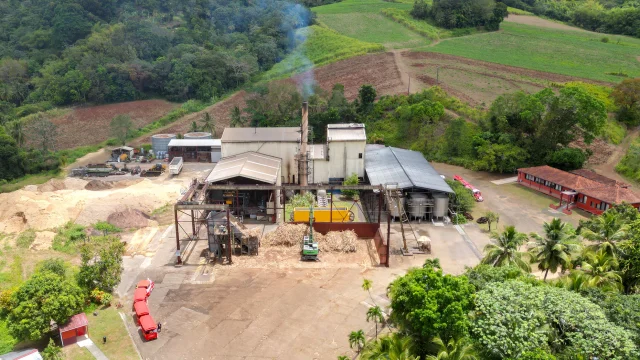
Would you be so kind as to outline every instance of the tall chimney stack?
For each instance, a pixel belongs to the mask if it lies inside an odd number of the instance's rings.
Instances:
[[[304,101],[302,105],[302,114],[301,137],[301,142],[299,158],[299,177],[300,185],[304,186],[308,185],[308,132],[309,134],[308,125],[308,102]]]

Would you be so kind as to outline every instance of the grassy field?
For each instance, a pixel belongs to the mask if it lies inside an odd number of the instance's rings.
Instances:
[[[451,30],[440,28],[427,22],[428,21],[414,19],[410,14],[410,11],[396,8],[386,8],[380,11],[385,16],[415,32],[432,40],[436,40],[453,37],[464,36],[474,34],[480,32],[475,28],[464,28]]]
[[[381,44],[388,48],[407,48],[426,45],[430,43],[429,39],[382,15],[381,10],[388,9],[410,10],[413,5],[406,3],[395,3],[378,0],[345,0],[345,1],[328,5],[312,8],[312,11],[316,13],[320,22],[342,34],[363,41]]]
[[[628,149],[626,154],[616,166],[615,170],[622,175],[636,182],[640,182],[640,136],[633,141],[633,142]]]
[[[502,31],[445,40],[432,47],[425,47],[420,50],[443,53],[508,65],[614,83],[623,80],[619,77],[607,73],[623,72],[632,77],[640,76],[640,40],[628,37],[606,35],[584,32],[557,30],[505,22],[501,26]],[[608,44],[600,40],[605,36],[609,38]]]
[[[124,323],[115,307],[112,306],[103,310],[98,310],[98,316],[93,316],[92,311],[87,313],[87,317],[89,321],[89,335],[99,349],[110,359],[135,360],[139,359],[138,355]],[[102,340],[102,336],[107,336],[107,343],[103,345]]]
[[[297,46],[299,47],[294,52],[263,75],[262,79],[267,80],[285,77],[293,74],[309,70],[313,66],[317,67],[351,57],[385,50],[380,44],[368,43],[342,35],[332,30],[319,26],[315,25],[299,30],[297,36],[307,40]]]

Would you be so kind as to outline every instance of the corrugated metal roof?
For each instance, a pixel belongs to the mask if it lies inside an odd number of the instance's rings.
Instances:
[[[400,188],[408,188],[415,187],[450,193],[454,192],[440,175],[428,162],[421,153],[414,151],[390,147],[382,149],[376,149],[370,150],[365,153],[365,169],[371,185],[384,185],[388,183],[397,183]]]
[[[227,157],[221,159],[207,177],[206,182],[211,183],[227,180],[236,177],[242,177],[270,184],[276,184],[278,178],[282,159],[254,152],[246,152],[244,153]]]
[[[172,139],[167,146],[171,147],[173,146],[178,147],[201,146],[221,147],[221,139]]]
[[[225,142],[235,143],[240,142],[300,142],[301,134],[301,129],[298,127],[273,127],[269,128],[261,127],[255,128],[225,128],[221,140]]]
[[[365,124],[351,123],[349,124],[331,124],[327,125],[327,141],[366,141]]]

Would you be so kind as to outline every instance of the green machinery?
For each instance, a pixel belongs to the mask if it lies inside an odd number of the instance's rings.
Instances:
[[[301,253],[302,259],[304,261],[319,261],[318,256],[319,252],[318,243],[314,241],[313,234],[313,223],[314,219],[313,210],[313,205],[310,206],[309,223],[309,235],[303,237]]]

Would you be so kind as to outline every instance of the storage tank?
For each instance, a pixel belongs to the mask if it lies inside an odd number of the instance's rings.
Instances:
[[[410,214],[413,218],[423,218],[426,213],[426,209],[428,198],[426,194],[416,193],[418,194],[411,194],[408,202],[408,206]]]
[[[212,139],[212,134],[207,132],[192,132],[184,134],[184,139]]]
[[[151,137],[152,143],[152,148],[155,153],[162,152],[168,152],[168,146],[169,142],[173,139],[177,139],[175,134],[156,134]]]
[[[397,202],[398,203],[399,202],[399,205],[402,209],[405,205],[405,198],[403,197],[398,198],[399,201],[393,201],[395,202],[392,204],[391,205],[391,209],[389,209],[390,212],[392,217],[400,217],[400,213]]]
[[[442,218],[446,216],[448,212],[448,209],[449,199],[448,195],[440,193],[432,194],[435,201],[434,212],[434,217],[438,218]]]

